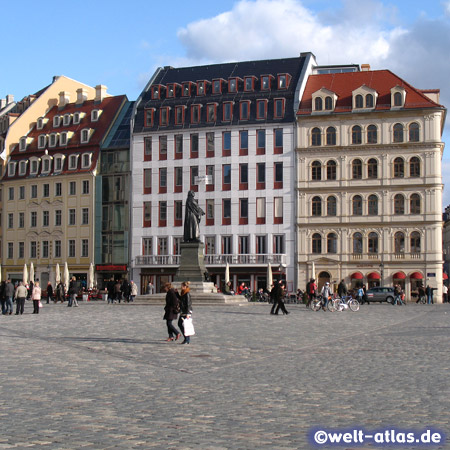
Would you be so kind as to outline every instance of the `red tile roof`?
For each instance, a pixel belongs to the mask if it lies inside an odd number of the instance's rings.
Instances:
[[[381,70],[377,71],[367,71],[343,73],[310,75],[307,82],[297,115],[309,115],[312,111],[312,94],[324,87],[338,95],[335,110],[329,113],[345,113],[352,110],[352,92],[360,87],[364,85],[374,90],[378,93],[378,97],[375,110],[385,110],[391,108],[391,89],[397,86],[403,87],[406,91],[406,97],[404,109],[443,107],[429,99],[424,93],[428,91],[416,89],[389,70]],[[431,90],[434,92],[440,92],[437,90]]]

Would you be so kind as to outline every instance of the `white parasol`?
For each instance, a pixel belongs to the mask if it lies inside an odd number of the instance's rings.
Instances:
[[[56,284],[59,284],[61,280],[61,276],[59,263],[56,264],[55,275],[56,273],[55,280]]]
[[[227,261],[225,272],[225,284],[226,284],[230,281],[229,268],[229,264]]]
[[[89,269],[88,290],[89,289],[93,289],[94,287],[94,267],[93,263],[91,263]]]
[[[23,273],[23,281],[24,285],[28,284],[28,271],[27,266],[28,265],[24,264]]]
[[[69,281],[69,272],[67,262],[65,262],[64,271],[64,275],[63,277],[65,288],[66,293],[68,291]]]
[[[33,285],[35,281],[34,278],[35,274],[34,273],[34,267],[33,262],[31,262],[30,267],[29,280],[31,284],[32,281]]]
[[[273,277],[272,270],[270,262],[268,263],[267,272],[267,289],[270,293],[270,291],[272,288],[273,281]]]

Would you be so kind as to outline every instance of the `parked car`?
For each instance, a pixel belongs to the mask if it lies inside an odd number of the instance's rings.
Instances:
[[[394,300],[394,287],[374,287],[367,290],[367,302],[387,302],[392,304]]]

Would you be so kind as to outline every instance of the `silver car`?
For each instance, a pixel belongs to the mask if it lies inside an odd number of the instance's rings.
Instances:
[[[394,300],[394,287],[374,287],[367,290],[367,302],[387,302],[392,304]]]

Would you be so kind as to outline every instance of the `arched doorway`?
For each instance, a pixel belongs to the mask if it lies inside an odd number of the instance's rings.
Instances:
[[[317,282],[319,293],[326,282],[331,282],[331,277],[329,273],[325,271],[323,271],[319,273],[319,274]]]

